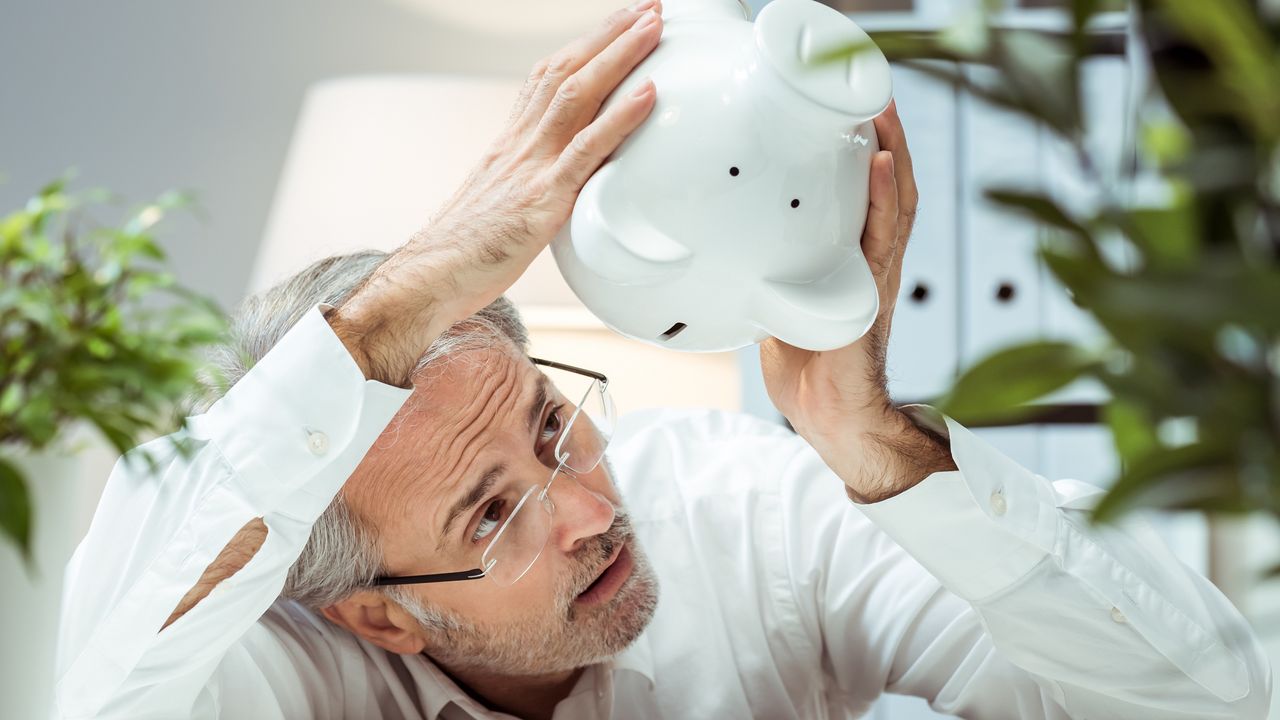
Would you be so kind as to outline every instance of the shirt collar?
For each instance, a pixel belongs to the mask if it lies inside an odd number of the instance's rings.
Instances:
[[[417,656],[424,671],[419,677],[420,695],[423,703],[424,717],[439,720],[445,708],[452,704],[456,705],[471,717],[485,717],[493,714],[460,689],[429,657],[424,654]],[[622,672],[636,673],[647,681],[649,691],[655,687],[652,651],[647,631],[642,633],[634,642],[606,664],[615,676]]]
[[[612,666],[615,674],[619,671],[628,671],[637,673],[647,680],[649,690],[654,688],[654,677],[653,660],[648,631],[646,630],[640,634],[636,640],[613,659]]]

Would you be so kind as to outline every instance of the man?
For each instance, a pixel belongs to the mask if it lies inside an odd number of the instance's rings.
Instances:
[[[771,340],[761,348],[768,392],[799,434],[726,413],[650,413],[612,422],[606,379],[590,370],[527,358],[520,319],[500,296],[563,225],[584,181],[653,107],[651,82],[596,119],[602,99],[659,41],[659,8],[650,0],[623,12],[536,67],[515,105],[509,126],[464,185],[421,233],[392,255],[365,253],[322,261],[245,306],[223,364],[236,386],[190,423],[187,456],[153,442],[159,466],[118,465],[89,533],[69,567],[56,700],[60,717],[364,718],[821,717],[858,715],[884,690],[921,695],[941,710],[974,717],[1263,717],[1270,699],[1269,669],[1249,629],[1219,592],[1154,546],[1114,530],[1094,531],[1080,513],[1097,492],[1074,482],[1051,483],[1002,457],[953,422],[892,407],[884,387],[885,346],[916,197],[907,147],[894,108],[876,122],[884,148],[871,165],[871,206],[862,244],[879,284],[882,314],[869,336],[842,350],[812,354]]]

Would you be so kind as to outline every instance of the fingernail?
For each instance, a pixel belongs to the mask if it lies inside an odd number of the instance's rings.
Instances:
[[[633,98],[639,98],[643,97],[651,91],[654,87],[650,77],[646,77],[630,94]]]
[[[658,15],[652,10],[644,12],[632,27],[632,30],[639,31],[647,28],[653,25],[657,19]]]
[[[634,3],[629,9],[634,12],[640,12],[651,8],[656,4],[656,0],[641,0],[640,2]]]

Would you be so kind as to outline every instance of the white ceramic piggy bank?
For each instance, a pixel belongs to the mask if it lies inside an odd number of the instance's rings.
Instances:
[[[824,50],[869,41],[865,33],[841,13],[811,0],[775,0],[764,7],[753,24],[739,0],[664,0],[664,28],[661,42],[606,101],[606,108],[651,75],[658,96],[652,113],[583,187],[569,222],[551,246],[563,276],[584,304],[609,326],[623,334],[661,346],[690,351],[718,351],[742,347],[772,336],[805,349],[826,350],[850,344],[868,330],[879,308],[876,287],[859,244],[867,209],[870,160],[879,147],[871,121],[891,100],[890,66],[874,47],[841,62],[812,63]]]

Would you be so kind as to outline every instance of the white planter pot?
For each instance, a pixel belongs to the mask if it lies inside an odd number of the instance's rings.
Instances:
[[[28,572],[17,549],[9,541],[0,542],[0,650],[0,716],[11,718],[48,718],[51,707],[58,622],[64,567],[88,527],[99,498],[117,454],[85,429],[68,434],[76,439],[63,443],[60,449],[10,459],[25,473],[33,506],[33,569]]]

